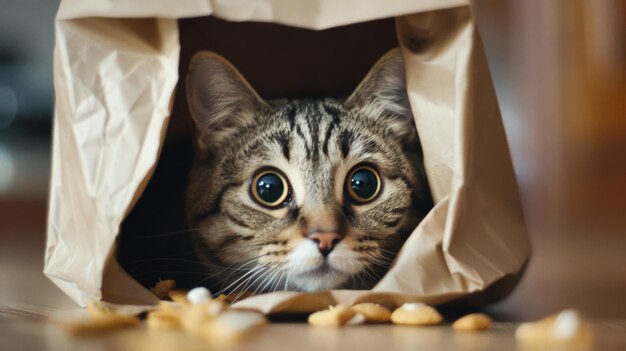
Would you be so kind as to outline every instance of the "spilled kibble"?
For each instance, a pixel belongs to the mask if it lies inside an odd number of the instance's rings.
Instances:
[[[163,302],[161,302],[156,310],[152,311],[147,314],[146,323],[148,328],[155,329],[173,329],[178,330],[182,328],[182,324],[181,321],[183,312],[182,308],[175,307]]]
[[[209,290],[202,287],[193,289],[188,292],[181,290],[175,290],[175,281],[164,280],[159,282],[150,290],[157,295],[169,297],[170,301],[162,301],[151,311],[147,313],[145,325],[148,329],[173,331],[180,336],[191,335],[217,341],[237,340],[252,330],[267,324],[267,319],[262,313],[252,310],[231,309],[229,305],[232,297],[223,295],[213,298]],[[444,318],[434,307],[421,303],[405,303],[392,312],[384,306],[374,303],[359,303],[349,307],[341,304],[311,314],[308,319],[310,325],[336,327],[369,323],[392,323],[400,325],[417,326],[427,326],[441,324]],[[550,317],[535,323],[525,323],[518,328],[516,334],[517,340],[577,340],[584,332],[584,324],[579,314],[574,311],[564,311],[559,315]],[[66,324],[65,330],[72,335],[84,335],[126,328],[140,324],[139,320],[136,316],[118,313],[99,303],[90,303],[87,309],[90,319]],[[459,318],[450,326],[456,331],[477,331],[489,329],[492,321],[486,314],[474,313]]]
[[[65,324],[64,328],[67,333],[73,335],[91,335],[126,328],[133,327],[139,324],[139,320],[136,316],[117,313],[115,313],[103,305],[97,302],[90,302],[87,307],[87,309],[90,319],[74,321]]]
[[[150,291],[156,295],[159,299],[163,299],[167,298],[169,293],[175,288],[176,284],[175,280],[159,280],[155,285],[154,287],[150,288]]]
[[[345,324],[348,325],[357,325],[364,324],[366,321],[366,317],[362,314],[358,312],[356,312],[352,318],[348,320]]]
[[[443,318],[435,308],[421,303],[406,303],[399,307],[392,313],[390,318],[393,323],[401,325],[420,326],[436,325],[442,322]]]
[[[522,323],[517,329],[515,335],[517,340],[524,343],[548,343],[553,342],[558,343],[562,342],[585,343],[589,341],[592,334],[590,329],[584,319],[578,311],[568,309],[563,311],[556,315],[549,316],[536,322]]]
[[[378,304],[372,303],[359,303],[361,304],[356,304],[350,307],[352,310],[363,315],[366,322],[373,323],[385,323],[390,321],[391,311],[385,307]]]
[[[472,332],[484,330],[488,329],[491,325],[491,318],[483,313],[473,313],[464,316],[458,319],[452,324],[452,328],[456,331],[465,331]]]
[[[235,339],[241,337],[249,330],[265,325],[267,321],[264,315],[255,311],[230,309],[224,295],[212,300],[210,291],[205,288],[195,288],[188,292],[173,289],[176,283],[172,281],[159,281],[152,290],[155,294],[168,297],[173,301],[161,301],[154,310],[147,313],[146,320],[147,329],[164,330],[177,330],[190,334],[215,340]],[[64,327],[69,334],[76,335],[90,335],[96,333],[122,329],[141,324],[137,316],[118,313],[97,302],[90,302],[87,307],[89,319],[66,323]]]
[[[167,293],[168,297],[173,301],[182,305],[186,305],[191,303],[187,300],[187,291],[181,290],[173,290]]]
[[[194,333],[201,333],[201,331],[205,325],[211,323],[219,314],[227,309],[227,307],[222,301],[216,300],[210,300],[204,302],[183,306],[183,311],[181,317],[181,324],[185,330]]]
[[[314,313],[309,316],[308,321],[310,324],[318,326],[341,326],[345,324],[355,316],[356,312],[353,310],[343,305],[337,305],[335,306],[331,306],[326,310],[319,311]]]
[[[264,315],[256,311],[240,310],[228,310],[216,316],[212,322],[203,327],[203,332],[209,337],[213,339],[226,340],[238,339],[250,331],[267,324],[267,320]]]
[[[186,297],[188,301],[192,304],[200,304],[208,301],[211,300],[211,294],[209,290],[207,288],[203,287],[196,287],[188,292]]]

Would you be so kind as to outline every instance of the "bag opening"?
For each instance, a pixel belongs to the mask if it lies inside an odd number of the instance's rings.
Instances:
[[[193,262],[193,247],[190,236],[192,228],[187,228],[185,217],[185,192],[193,157],[193,129],[185,93],[185,81],[191,56],[202,50],[209,50],[220,54],[234,65],[264,99],[318,97],[347,97],[381,56],[398,45],[394,17],[317,31],[269,23],[244,22],[236,23],[209,16],[179,20],[181,50],[180,55],[179,76],[172,113],[159,160],[149,184],[122,224],[118,242],[117,259],[124,270],[145,287],[151,287],[160,279],[175,279],[179,287],[194,287],[211,278],[203,271],[202,263]]]

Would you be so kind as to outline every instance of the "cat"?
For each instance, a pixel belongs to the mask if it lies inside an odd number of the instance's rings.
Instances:
[[[211,270],[212,278],[208,286],[221,292],[240,291],[268,292],[277,290],[316,291],[331,289],[370,289],[388,269],[404,241],[432,207],[432,200],[424,170],[420,144],[408,102],[403,60],[399,49],[393,49],[381,58],[349,97],[342,99],[326,98],[264,101],[229,62],[213,52],[198,52],[192,60],[186,82],[188,104],[196,132],[196,156],[190,173],[186,199],[186,212],[190,228],[196,229],[194,246],[199,257]]]

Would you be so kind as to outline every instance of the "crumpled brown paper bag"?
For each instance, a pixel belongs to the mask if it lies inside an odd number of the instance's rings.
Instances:
[[[413,301],[440,304],[469,294],[483,291],[501,279],[521,272],[530,254],[529,242],[502,122],[480,38],[465,0],[396,0],[383,2],[374,0],[312,0],[288,2],[275,0],[241,1],[230,0],[132,1],[101,0],[95,1],[63,0],[57,16],[54,72],[56,95],[52,173],[45,269],[46,275],[81,306],[94,299],[105,299],[116,303],[142,305],[156,303],[156,298],[121,269],[114,256],[116,238],[121,223],[147,184],[157,160],[170,113],[174,89],[178,79],[179,45],[176,18],[214,14],[225,19],[269,21],[314,29],[319,29],[379,18],[396,17],[397,31],[406,66],[409,97],[423,149],[425,164],[435,206],[405,243],[392,268],[371,291],[338,290],[316,293],[280,292],[252,297],[238,302],[237,306],[256,308],[267,313],[312,311],[333,304],[369,301],[392,305]]]

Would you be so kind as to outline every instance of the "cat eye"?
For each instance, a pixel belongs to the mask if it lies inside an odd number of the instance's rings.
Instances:
[[[380,193],[381,185],[381,180],[377,170],[369,166],[357,166],[350,172],[348,177],[346,180],[346,190],[352,200],[359,204],[363,204],[373,200]]]
[[[266,169],[261,171],[253,177],[250,190],[252,197],[257,203],[265,207],[274,208],[280,207],[287,201],[289,194],[289,186],[285,176],[280,171],[273,169]]]

